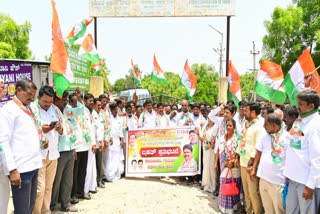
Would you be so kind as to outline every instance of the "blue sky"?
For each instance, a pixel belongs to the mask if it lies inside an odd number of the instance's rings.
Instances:
[[[109,76],[111,83],[125,75],[130,67],[131,56],[145,75],[152,72],[152,66],[153,54],[155,53],[161,67],[166,71],[181,73],[186,59],[188,59],[190,64],[197,63],[205,63],[214,65],[219,70],[219,55],[211,49],[219,47],[221,36],[207,25],[211,25],[226,35],[226,17],[199,17],[197,18],[98,18],[98,51],[101,57],[106,59],[107,65],[111,72]],[[252,48],[252,41],[256,42],[256,50],[262,51],[262,38],[266,33],[263,22],[267,19],[271,19],[272,10],[277,6],[286,7],[292,0],[236,0],[236,15],[231,18],[230,58],[239,72],[243,73],[253,67],[253,58],[250,52]],[[32,31],[30,35],[30,47],[36,60],[44,60],[44,56],[49,55],[51,51],[51,28],[52,14],[50,0],[11,0],[1,2],[0,12],[8,15],[20,24],[28,20],[32,25]],[[66,36],[77,21],[89,17],[89,0],[56,0],[56,6],[59,16],[63,34]],[[88,32],[93,34],[93,24],[89,27]],[[227,42],[224,37],[224,45]]]

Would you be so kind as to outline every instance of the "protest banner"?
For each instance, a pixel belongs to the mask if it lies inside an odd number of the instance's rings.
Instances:
[[[200,162],[200,144],[197,135],[194,130],[194,127],[187,127],[183,128],[154,129],[150,130],[146,129],[128,131],[128,137],[127,141],[128,143],[126,155],[126,177],[149,176],[187,176],[199,174],[201,169]]]

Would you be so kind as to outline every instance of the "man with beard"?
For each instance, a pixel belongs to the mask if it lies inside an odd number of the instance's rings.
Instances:
[[[6,175],[8,175],[10,180],[15,213],[32,213],[36,198],[37,190],[37,182],[38,170],[42,165],[42,157],[40,149],[40,134],[42,134],[41,129],[37,124],[36,119],[29,107],[29,105],[33,99],[31,90],[32,86],[30,80],[22,79],[16,83],[16,89],[14,98],[2,107],[0,111],[0,143],[3,168]],[[6,190],[1,189],[1,193]],[[4,207],[0,207],[1,211]]]
[[[286,210],[287,213],[319,213],[320,199],[320,163],[320,129],[319,125],[320,117],[318,113],[318,108],[320,104],[319,96],[315,90],[307,89],[298,93],[297,98],[298,104],[299,118],[294,122],[290,132],[290,140],[286,155],[286,161],[284,169],[284,175],[289,179],[288,190],[286,201],[287,205]]]
[[[241,134],[242,136],[240,142],[240,144],[237,149],[237,152],[240,156],[241,176],[245,197],[246,209],[247,213],[251,213],[253,209],[256,214],[262,213],[263,209],[259,191],[259,179],[251,180],[249,172],[250,173],[252,169],[254,159],[256,151],[256,145],[261,137],[265,132],[262,126],[262,121],[264,120],[259,120],[258,116],[260,113],[261,108],[259,103],[255,102],[249,102],[244,108],[244,113],[246,120]]]
[[[54,103],[60,110],[63,114],[63,127],[65,131],[64,135],[60,136],[59,137],[58,149],[60,154],[58,161],[57,169],[53,185],[51,202],[50,209],[53,210],[55,209],[59,198],[61,205],[61,211],[72,212],[76,212],[79,210],[71,205],[71,195],[73,178],[74,158],[74,149],[75,143],[77,139],[77,134],[80,128],[76,122],[76,117],[83,113],[83,105],[78,107],[77,104],[77,97],[75,93],[69,94],[70,103],[74,103],[73,108],[71,105],[67,105],[68,101],[68,93],[64,92],[62,97],[60,99],[56,94],[54,98]],[[77,89],[76,93],[80,93],[79,89]]]

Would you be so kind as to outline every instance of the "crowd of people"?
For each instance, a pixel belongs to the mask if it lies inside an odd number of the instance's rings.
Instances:
[[[302,90],[297,97],[298,103],[297,107],[290,105],[273,106],[268,103],[264,103],[240,101],[237,105],[231,101],[215,106],[204,103],[190,103],[185,99],[179,104],[166,105],[145,100],[143,107],[136,104],[138,98],[134,95],[134,100],[127,103],[122,98],[111,102],[107,93],[96,97],[89,93],[83,95],[79,89],[71,93],[64,92],[61,97],[56,94],[53,87],[45,85],[38,89],[32,81],[23,78],[16,83],[15,97],[0,108],[0,214],[6,213],[11,189],[15,213],[48,213],[57,209],[67,212],[78,212],[76,205],[80,199],[91,200],[91,194],[96,194],[99,188],[105,188],[105,182],[112,182],[120,179],[124,174],[126,150],[128,134],[128,130],[192,126],[196,128],[191,134],[193,139],[199,139],[201,147],[201,176],[180,177],[188,183],[199,183],[202,190],[209,192],[218,198],[218,205],[221,213],[292,213],[320,213],[320,128],[317,123],[320,118],[318,111],[320,100],[316,91],[309,89]],[[235,183],[236,191],[226,193],[226,184]],[[0,81],[0,99],[6,94],[4,84]],[[131,164],[142,168],[143,160],[134,160]],[[192,146],[182,148],[192,153]]]

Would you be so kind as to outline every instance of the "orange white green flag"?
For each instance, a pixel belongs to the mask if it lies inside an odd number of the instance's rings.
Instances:
[[[317,71],[316,71],[314,62],[308,49],[307,49],[303,51],[303,52],[299,57],[298,59],[291,68],[286,76],[284,80],[283,85],[289,98],[291,104],[293,105],[297,105],[297,101],[296,97],[299,92],[305,88],[304,81],[304,77],[312,72],[312,77],[310,85],[310,88],[316,90],[320,95],[320,79]]]
[[[238,72],[230,60],[228,66],[228,100],[233,100],[236,105],[237,107],[238,105],[238,104],[241,100],[241,90],[240,81],[240,77]]]
[[[70,63],[68,54],[65,45],[61,30],[59,19],[56,9],[54,0],[51,0],[53,16],[52,23],[52,38],[53,42],[52,49],[52,54],[51,58],[50,69],[53,73],[54,86],[56,90],[57,96],[62,97],[64,91],[69,87],[70,83],[74,81],[74,78]]]
[[[93,21],[93,17],[91,20],[84,19],[78,22],[73,26],[71,31],[67,37],[69,44],[73,44],[76,40],[84,36],[85,33],[88,25]]]
[[[139,68],[137,71],[136,67],[133,62],[133,58],[131,58],[132,74],[136,85],[140,87],[141,85],[141,72]]]
[[[182,85],[186,88],[187,92],[187,94],[189,101],[192,101],[192,97],[194,94],[196,90],[197,81],[197,77],[193,72],[189,65],[188,64],[188,60],[186,60],[183,71],[181,76],[180,83]]]
[[[85,58],[91,61],[93,65],[94,64],[98,64],[100,59],[97,51],[95,46],[93,38],[91,34],[87,34],[87,35],[83,41],[81,46],[79,50],[79,55],[80,55]]]
[[[282,84],[284,77],[281,66],[273,62],[267,60],[263,60],[261,63],[259,72],[258,73],[256,78],[256,82],[254,88],[255,93],[260,96],[272,102],[281,104],[285,102],[286,98],[286,94],[282,85]]]
[[[156,58],[155,54],[154,53],[153,62],[153,68],[152,70],[151,79],[159,83],[169,84],[168,83],[168,81],[164,75],[164,71],[162,69],[159,65]]]

